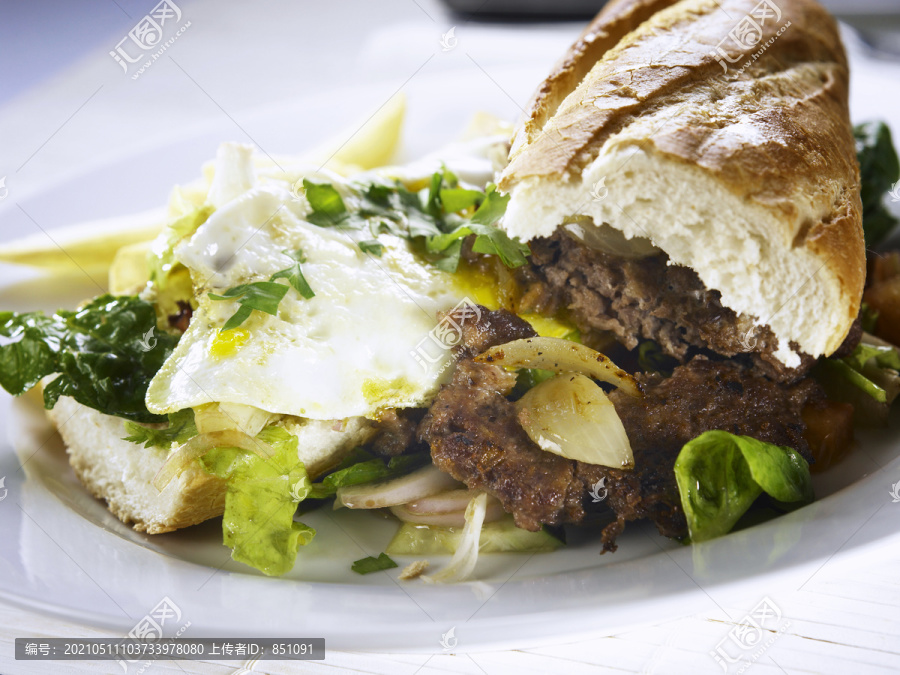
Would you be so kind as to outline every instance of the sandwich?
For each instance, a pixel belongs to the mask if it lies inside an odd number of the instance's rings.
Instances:
[[[888,135],[864,143],[849,124],[847,62],[833,18],[812,0],[621,0],[608,3],[538,89],[517,129],[481,117],[460,142],[409,166],[338,166],[272,160],[241,144],[223,143],[203,182],[174,191],[168,223],[154,241],[123,246],[111,265],[111,293],[55,315],[0,313],[0,385],[15,395],[39,388],[80,480],[121,519],[148,533],[168,532],[223,515],[223,537],[234,558],[271,575],[286,573],[315,531],[297,520],[298,506],[388,511],[400,524],[384,555],[353,563],[362,574],[396,566],[391,557],[454,553],[449,565],[427,581],[459,581],[471,577],[479,551],[546,551],[562,546],[566,525],[587,527],[610,552],[629,521],[650,519],[664,536],[700,542],[729,532],[755,504],[793,509],[814,499],[809,467],[828,468],[852,446],[854,410],[864,407],[881,420],[898,392],[896,348],[865,333],[866,213],[857,155],[893,152]]]

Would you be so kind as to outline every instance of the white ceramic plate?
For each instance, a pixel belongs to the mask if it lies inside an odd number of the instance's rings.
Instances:
[[[395,529],[390,522],[370,514],[320,510],[303,518],[320,531],[312,545],[302,549],[295,569],[283,579],[267,578],[229,560],[218,520],[170,535],[145,536],[122,525],[82,488],[70,470],[58,438],[48,430],[39,407],[4,396],[0,401],[0,427],[9,430],[9,439],[0,441],[0,476],[6,478],[0,509],[0,597],[8,601],[125,634],[166,596],[179,608],[185,636],[270,636],[325,637],[330,649],[442,651],[441,637],[453,628],[455,651],[518,647],[575,640],[710,609],[741,596],[755,600],[778,589],[796,589],[838,551],[854,551],[900,541],[900,522],[891,511],[891,478],[900,479],[900,437],[895,429],[866,435],[851,458],[815,480],[820,499],[810,506],[766,524],[688,549],[661,537],[645,524],[629,525],[616,554],[600,556],[598,542],[573,531],[568,547],[552,554],[483,556],[477,571],[482,581],[443,588],[396,580],[399,569],[361,577],[349,571],[353,560],[382,551]],[[164,147],[148,148],[25,198],[25,210],[50,229],[86,218],[121,214],[163,203],[171,183],[189,179],[222,139],[247,140],[233,126],[195,129]],[[541,73],[508,71],[494,74],[506,91],[468,74],[417,79],[408,86],[411,115],[406,136],[411,155],[431,149],[450,139],[476,107],[513,118],[519,113],[506,94],[522,102]],[[321,138],[380,100],[381,88],[333,93],[261,113],[242,122],[270,150],[295,152]],[[0,268],[0,309],[20,310],[68,307],[97,290],[77,274],[63,281],[35,279],[33,274]],[[0,232],[31,227],[10,203],[0,211]],[[857,90],[863,111],[871,100]],[[144,182],[134,183],[136,166]],[[873,78],[869,90],[883,84]],[[446,94],[465,90],[465,97]]]

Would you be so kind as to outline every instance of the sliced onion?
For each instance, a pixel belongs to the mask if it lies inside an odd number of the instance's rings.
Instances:
[[[271,458],[275,453],[274,449],[268,444],[245,433],[232,429],[199,434],[170,454],[166,461],[157,473],[153,480],[153,484],[160,492],[195,459],[200,457],[213,448],[222,447],[234,447],[255,453],[264,458]]]
[[[429,513],[415,513],[409,504],[390,507],[391,512],[401,521],[421,525],[432,525],[442,527],[463,527],[465,523],[465,508],[460,510]],[[489,495],[484,522],[494,522],[501,519],[507,515],[499,501]],[[477,496],[478,492],[457,491],[468,495],[468,501]]]
[[[516,404],[519,422],[530,438],[544,450],[578,461],[621,469],[633,469],[634,461],[631,446],[623,425],[612,403],[601,388],[589,378],[579,374],[572,373],[557,376],[532,387]]]
[[[440,493],[433,496],[427,497],[405,504],[405,508],[412,514],[420,514],[425,515],[458,512],[462,514],[473,497],[477,496],[480,491],[467,489],[458,489]],[[488,495],[488,506],[499,502],[495,497]]]
[[[428,583],[453,583],[467,580],[473,572],[477,562],[479,551],[480,537],[487,509],[487,493],[481,493],[470,501],[465,512],[465,523],[457,549],[448,566],[433,576],[422,575],[421,578]]]
[[[476,361],[514,368],[526,367],[548,370],[559,373],[579,373],[615,385],[628,394],[637,397],[641,396],[640,388],[633,377],[618,367],[606,356],[584,345],[560,338],[546,337],[534,337],[514,341],[493,347],[476,357]]]
[[[358,509],[374,509],[404,504],[460,487],[462,484],[433,465],[429,465],[400,478],[374,483],[344,487],[337,489],[335,504]]]
[[[860,342],[864,344],[887,347],[897,350],[897,346],[885,340],[867,332],[863,332]]]
[[[565,225],[564,228],[589,247],[617,256],[628,259],[638,259],[660,254],[661,250],[652,244],[649,239],[641,237],[626,238],[622,232],[605,223],[596,226],[590,218],[584,218]]]

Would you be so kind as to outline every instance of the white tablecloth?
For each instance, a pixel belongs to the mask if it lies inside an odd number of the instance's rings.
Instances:
[[[450,16],[433,0],[391,0],[387,2],[297,3],[283,2],[215,3],[210,0],[183,1],[178,5],[190,25],[161,58],[135,80],[108,55],[153,3],[98,0],[45,10],[30,2],[3,9],[5,55],[14,65],[7,90],[0,93],[0,176],[5,175],[9,194],[0,208],[12,208],[18,197],[124,153],[158,142],[178,130],[231,120],[237,139],[244,131],[241,123],[247,111],[311,93],[383,81],[388,92],[402,85],[426,63],[431,72],[461,71],[480,79],[509,67],[533,68],[536,83],[579,32],[581,26],[567,23],[537,26],[470,23]],[[884,673],[900,671],[900,551],[882,550],[876,554],[846,556],[839,552],[822,566],[810,566],[808,582],[799,590],[778,596],[778,605],[788,622],[752,666],[752,673]],[[476,673],[722,673],[713,653],[751,607],[722,607],[696,615],[686,606],[684,618],[662,622],[648,615],[647,627],[591,641],[525,650],[452,655],[435,646],[435,655],[329,652],[324,662],[306,662],[301,668],[274,661],[255,664],[253,672]],[[0,673],[98,672],[96,663],[45,664],[12,661],[15,636],[93,637],[105,632],[10,606],[0,606]],[[882,62],[856,68],[853,76],[883,82],[881,99],[854,100],[853,118],[890,117],[900,120],[900,68]],[[234,662],[157,662],[151,673],[232,673],[240,664]],[[114,215],[121,205],[86,201],[73,205],[73,220]],[[511,117],[524,105],[527,95],[517,90],[508,94]],[[442,51],[440,40],[454,24],[458,49]],[[0,232],[3,240],[26,234],[26,230]],[[303,148],[275,148],[274,152],[293,152]],[[140,203],[131,211],[157,205]],[[104,670],[120,672],[112,662]],[[446,94],[465,97],[465,90]]]

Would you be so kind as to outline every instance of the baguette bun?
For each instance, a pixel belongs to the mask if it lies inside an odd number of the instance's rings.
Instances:
[[[499,179],[499,189],[512,195],[503,223],[508,232],[524,240],[549,236],[566,220],[587,217],[621,231],[626,238],[645,237],[669,256],[670,262],[692,268],[708,288],[720,291],[723,304],[760,325],[768,325],[779,339],[776,357],[789,368],[800,364],[799,352],[815,356],[831,354],[841,345],[859,311],[865,272],[859,177],[848,107],[848,68],[835,21],[813,0],[697,0],[667,1],[625,0],[610,2],[539,89],[513,142],[509,163]],[[743,39],[756,44],[743,50],[728,34],[739,25],[759,28]]]
[[[68,397],[61,397],[48,415],[65,443],[70,462],[78,478],[93,496],[106,501],[110,511],[126,524],[133,523],[135,530],[155,534],[167,532],[199,523],[223,514],[226,490],[225,482],[209,474],[195,461],[160,492],[151,483],[166,460],[169,450],[145,447],[121,439],[127,435],[123,419],[103,414]],[[336,465],[348,452],[371,437],[372,428],[360,417],[348,421],[342,430],[334,430],[331,422],[306,420],[288,426],[287,430],[299,437],[299,458],[313,477]]]

